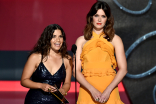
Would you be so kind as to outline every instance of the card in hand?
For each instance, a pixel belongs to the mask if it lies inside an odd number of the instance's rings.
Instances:
[[[55,84],[54,87],[58,90],[54,92],[51,92],[54,96],[58,98],[62,103],[63,104],[69,103],[69,101],[63,96],[59,90]]]

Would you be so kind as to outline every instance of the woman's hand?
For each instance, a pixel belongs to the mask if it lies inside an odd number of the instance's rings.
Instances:
[[[100,96],[101,98],[102,93],[93,87],[94,88],[89,89],[91,94],[95,101],[99,102]]]
[[[66,96],[67,95],[67,91],[66,93],[65,90],[62,88],[60,88],[59,91],[60,91],[62,95]]]
[[[100,103],[104,103],[107,102],[110,96],[111,91],[107,89],[105,89],[101,96],[99,100]]]
[[[48,92],[54,92],[58,90],[55,88],[55,87],[45,83],[42,83],[41,88],[43,91]]]

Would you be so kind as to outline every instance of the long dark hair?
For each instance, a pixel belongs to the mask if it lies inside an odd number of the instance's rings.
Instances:
[[[108,36],[104,37],[109,41],[111,41],[113,39],[115,31],[113,27],[114,23],[114,19],[112,15],[111,14],[111,10],[109,6],[106,2],[100,1],[99,1],[95,3],[91,8],[88,14],[87,15],[86,19],[87,21],[87,25],[85,26],[84,33],[84,37],[87,41],[88,40],[92,37],[93,23],[92,24],[93,20],[93,17],[97,12],[99,9],[102,9],[105,13],[107,17],[107,20],[105,26],[103,27],[104,33]]]
[[[30,53],[29,56],[33,53],[40,53],[43,57],[43,58],[48,55],[48,52],[49,54],[51,48],[51,44],[50,42],[53,36],[54,31],[58,29],[59,31],[60,29],[63,37],[63,43],[59,51],[61,53],[62,57],[64,57],[68,58],[68,54],[67,50],[66,39],[65,33],[61,27],[62,26],[60,26],[57,24],[52,24],[50,25],[49,25],[45,28],[38,41],[35,45],[33,49]]]

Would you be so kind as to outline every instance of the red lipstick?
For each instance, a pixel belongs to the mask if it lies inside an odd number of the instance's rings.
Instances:
[[[97,25],[101,25],[103,23],[97,23]]]

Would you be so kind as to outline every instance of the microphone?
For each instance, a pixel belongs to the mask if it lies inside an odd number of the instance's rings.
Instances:
[[[77,48],[78,47],[74,44],[73,44],[71,50],[75,55]]]
[[[76,57],[75,53],[76,55],[77,46],[74,44],[73,43],[71,50],[75,56],[75,99],[77,102],[77,85],[76,82],[77,84],[76,79]]]

